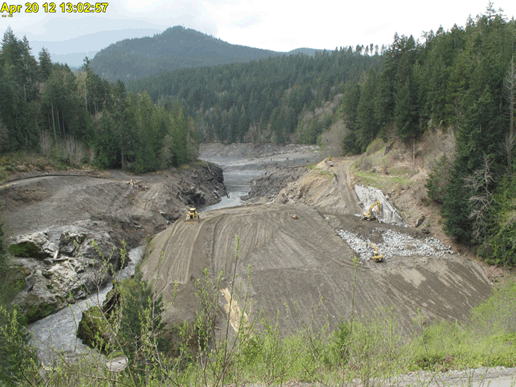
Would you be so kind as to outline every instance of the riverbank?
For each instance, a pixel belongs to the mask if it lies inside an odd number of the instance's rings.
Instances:
[[[139,176],[128,174],[118,170],[106,171],[101,176],[79,175],[75,172],[39,176],[27,175],[0,187],[0,205],[3,215],[4,231],[8,239],[8,248],[13,257],[8,279],[21,291],[14,300],[29,324],[84,298],[90,293],[107,284],[112,279],[112,270],[102,270],[105,259],[118,271],[121,265],[119,252],[124,240],[128,249],[137,247],[176,220],[185,216],[189,206],[209,205],[220,201],[220,197],[226,195],[221,167],[204,162],[199,162],[171,170]]]

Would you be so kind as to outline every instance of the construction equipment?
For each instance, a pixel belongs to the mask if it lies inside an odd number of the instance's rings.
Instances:
[[[377,206],[377,212],[381,211],[380,210],[380,205],[381,205],[380,201],[378,201],[376,202],[370,206],[368,211],[363,213],[363,220],[373,220],[377,219],[377,216],[373,213],[373,209]]]
[[[370,244],[375,250],[375,252],[371,258],[372,259],[376,262],[380,262],[383,261],[384,256],[378,253],[378,249],[374,244]]]
[[[190,206],[189,211],[186,217],[185,222],[191,223],[195,222],[195,223],[199,222],[199,216],[196,210],[196,208]]]

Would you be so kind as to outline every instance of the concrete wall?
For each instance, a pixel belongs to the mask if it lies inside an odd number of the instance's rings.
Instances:
[[[371,205],[378,201],[381,203],[380,212],[376,214],[380,221],[401,226],[407,226],[403,220],[399,212],[391,201],[388,196],[384,194],[381,190],[371,187],[367,187],[356,184],[354,188],[364,212],[368,210]]]

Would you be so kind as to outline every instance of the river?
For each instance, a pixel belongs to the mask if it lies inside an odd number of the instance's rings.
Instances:
[[[93,306],[101,306],[105,299],[107,294],[112,289],[112,285],[110,282],[106,287],[91,295],[87,299],[81,300],[58,312],[48,316],[28,326],[28,330],[32,332],[32,337],[29,343],[38,349],[39,358],[43,364],[48,365],[52,364],[58,357],[58,352],[64,355],[68,358],[74,358],[91,350],[76,336],[77,327],[82,318],[82,312]],[[140,246],[129,251],[128,255],[130,260],[127,266],[116,275],[119,280],[129,278],[134,274],[136,265],[142,257],[145,250],[145,246]]]
[[[57,358],[59,352],[69,358],[74,358],[91,350],[76,336],[77,327],[82,318],[82,312],[93,306],[101,306],[105,299],[107,294],[112,288],[112,284],[111,284],[91,296],[53,314],[32,324],[28,328],[32,333],[31,344],[38,348],[40,360],[47,365],[52,364]],[[295,153],[285,153],[253,158],[231,157],[222,157],[201,155],[201,159],[216,163],[222,166],[224,173],[224,181],[228,193],[227,197],[222,197],[220,203],[199,209],[205,211],[242,205],[241,197],[249,193],[251,180],[263,174],[267,169],[282,166],[300,166],[318,162],[324,156],[312,151],[304,151]],[[134,273],[136,264],[142,257],[146,246],[141,246],[129,251],[130,262],[126,268],[119,273],[119,279],[129,278]]]
[[[305,166],[311,164],[315,164],[325,157],[324,155],[315,150],[316,147],[301,147],[301,150],[297,152],[281,153],[257,157],[237,157],[203,154],[199,157],[205,161],[213,162],[223,167],[224,181],[228,193],[228,197],[222,197],[219,203],[199,209],[201,212],[229,207],[239,206],[243,204],[241,197],[249,194],[251,180],[263,174],[269,169],[277,167],[286,167]]]

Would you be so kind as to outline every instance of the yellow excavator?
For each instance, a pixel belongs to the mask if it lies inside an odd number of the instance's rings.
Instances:
[[[195,223],[199,222],[199,216],[196,210],[196,208],[190,206],[189,211],[186,217],[185,222],[190,223]]]
[[[371,258],[372,259],[376,262],[380,262],[383,261],[384,256],[378,253],[378,249],[374,244],[370,244],[375,250],[375,252]]]
[[[380,201],[378,201],[376,202],[370,206],[368,211],[363,213],[363,219],[366,220],[373,220],[377,219],[377,217],[373,212],[373,210],[376,206],[377,208],[377,212],[381,211],[380,210],[380,205],[381,205]]]

